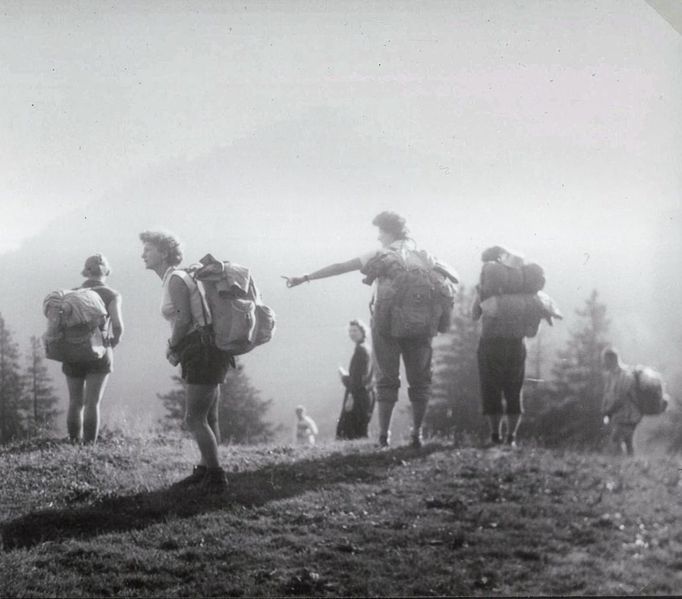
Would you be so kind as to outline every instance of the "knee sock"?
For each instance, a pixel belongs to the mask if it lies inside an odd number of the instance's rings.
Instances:
[[[382,401],[378,402],[379,428],[379,433],[380,437],[388,437],[390,429],[391,419],[394,407],[394,403],[390,402]]]

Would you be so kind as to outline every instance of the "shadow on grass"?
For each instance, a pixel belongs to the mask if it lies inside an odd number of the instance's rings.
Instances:
[[[374,482],[385,478],[387,467],[423,457],[446,448],[438,444],[430,444],[418,450],[402,448],[379,452],[356,454],[336,454],[316,459],[299,460],[290,464],[266,466],[258,470],[229,474],[229,489],[220,495],[208,495],[195,488],[180,489],[173,486],[155,491],[138,493],[133,495],[108,497],[89,505],[33,512],[1,524],[0,531],[2,547],[5,551],[20,548],[28,548],[47,541],[90,538],[103,534],[143,529],[156,523],[178,518],[184,518],[237,506],[253,507],[299,495],[309,491],[341,483]]]

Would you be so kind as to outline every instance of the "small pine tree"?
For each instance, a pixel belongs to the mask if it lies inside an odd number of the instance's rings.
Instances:
[[[25,431],[24,426],[25,417],[22,411],[23,382],[19,364],[19,352],[17,344],[13,341],[11,333],[0,314],[0,443],[6,443],[13,439],[22,436]]]
[[[477,358],[477,350],[479,335],[479,324],[472,319],[471,306],[477,290],[472,289],[458,294],[455,303],[451,329],[444,337],[444,343],[434,347],[434,379],[432,399],[425,420],[426,431],[431,434],[447,436],[464,433],[478,436],[485,432],[485,422],[481,413]]]
[[[33,335],[30,339],[30,351],[28,357],[28,366],[24,377],[25,405],[31,414],[32,433],[42,430],[48,430],[54,427],[55,421],[60,412],[57,408],[59,400],[52,385],[44,359],[44,352],[41,340]]]
[[[272,440],[277,430],[264,418],[272,403],[272,400],[262,400],[259,392],[251,383],[242,366],[238,365],[236,369],[231,370],[228,374],[226,381],[221,387],[221,399],[220,422],[221,433],[225,444],[236,443],[264,443]]]
[[[599,301],[596,289],[587,300],[583,308],[575,311],[582,323],[573,332],[564,349],[559,352],[557,361],[552,370],[552,380],[544,398],[544,405],[537,417],[535,424],[536,432],[549,444],[567,444],[589,447],[597,446],[602,438],[601,409],[603,389],[603,372],[601,364],[601,353],[606,346],[609,323],[606,315],[607,307]]]
[[[264,418],[271,405],[272,400],[263,401],[260,397],[260,393],[251,383],[242,366],[238,367],[229,371],[225,382],[220,388],[219,425],[223,444],[264,443],[273,439],[280,427],[275,427]],[[162,422],[165,427],[176,426],[184,421],[185,407],[185,385],[180,377],[174,376],[176,387],[167,393],[158,395],[167,410]]]
[[[173,376],[172,379],[175,385],[173,389],[164,394],[157,394],[157,396],[162,402],[166,412],[161,421],[163,428],[167,430],[175,428],[180,423],[184,428],[185,402],[185,382],[178,376]]]

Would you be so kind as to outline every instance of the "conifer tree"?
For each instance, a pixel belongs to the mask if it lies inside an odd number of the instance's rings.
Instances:
[[[21,409],[23,386],[19,363],[19,352],[17,344],[13,341],[11,333],[4,319],[0,314],[0,443],[5,443],[24,434],[24,416]]]
[[[608,343],[609,322],[606,315],[607,307],[599,301],[596,289],[586,301],[583,308],[575,311],[580,320],[579,324],[572,333],[564,349],[559,352],[557,360],[552,370],[552,380],[545,396],[544,405],[537,417],[537,430],[545,442],[552,444],[568,444],[586,447],[598,445],[603,433],[600,414],[603,390],[603,373],[601,363],[601,353]]]
[[[451,330],[442,337],[442,342],[434,346],[434,379],[432,399],[425,420],[426,433],[447,436],[462,433],[477,435],[484,433],[486,424],[481,414],[477,360],[477,350],[479,335],[479,324],[472,319],[471,307],[476,290],[465,291],[463,288],[456,298],[453,313]]]
[[[52,385],[44,359],[44,352],[41,340],[33,335],[30,339],[30,351],[28,357],[28,365],[24,379],[25,401],[26,408],[31,414],[33,432],[53,428],[56,418],[59,414],[58,406],[59,400]]]

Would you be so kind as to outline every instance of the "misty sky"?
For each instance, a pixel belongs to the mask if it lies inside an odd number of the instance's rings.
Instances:
[[[549,272],[550,289],[569,310],[596,285],[603,291],[615,318],[623,316],[619,334],[631,348],[641,344],[651,356],[658,342],[652,331],[669,326],[666,350],[681,343],[680,296],[670,271],[679,272],[682,171],[682,36],[642,0],[375,2],[282,2],[0,2],[0,138],[0,260],[51,229],[56,218],[86,219],[104,209],[110,226],[99,231],[103,250],[123,242],[129,226],[130,256],[137,256],[136,236],[139,229],[160,224],[190,240],[200,239],[181,216],[184,199],[168,195],[174,211],[159,208],[162,173],[188,168],[181,185],[189,207],[215,204],[219,191],[190,174],[194,165],[205,167],[216,155],[237,156],[221,166],[221,176],[236,183],[220,189],[230,220],[245,222],[245,214],[259,215],[259,225],[239,235],[230,230],[232,242],[252,243],[249,256],[271,276],[302,273],[341,259],[348,259],[377,245],[371,219],[379,210],[392,209],[406,214],[417,239],[460,269],[470,285],[475,277],[481,248],[503,242],[541,262]],[[321,302],[326,293],[346,298],[348,281],[332,281],[299,293],[296,301]],[[149,203],[148,218],[122,220],[115,205]],[[305,351],[316,339],[286,333],[292,352]],[[85,256],[93,250],[76,236],[63,250]],[[2,296],[0,310],[11,322],[25,322]],[[274,396],[284,383],[263,373],[266,394]],[[341,312],[334,342],[343,344],[346,314]],[[302,381],[300,394],[318,393],[320,382]],[[271,295],[282,293],[278,280],[264,283]],[[262,173],[261,182],[241,176],[247,169]],[[352,309],[362,309],[366,293],[361,289]],[[336,354],[345,360],[351,349],[342,344]],[[630,317],[646,308],[656,313],[648,317]],[[295,402],[294,384],[288,380],[287,395]]]

